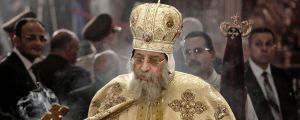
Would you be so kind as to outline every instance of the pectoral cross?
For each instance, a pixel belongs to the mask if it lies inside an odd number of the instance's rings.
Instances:
[[[41,120],[60,120],[62,119],[62,115],[63,117],[69,110],[69,108],[65,106],[57,104],[58,103],[54,103],[54,105],[53,103],[50,109],[48,113],[47,111],[42,117]]]

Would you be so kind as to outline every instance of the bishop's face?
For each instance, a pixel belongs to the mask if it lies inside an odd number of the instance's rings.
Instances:
[[[133,79],[130,82],[130,89],[137,99],[144,101],[144,100],[148,101],[152,101],[160,97],[163,90],[167,88],[167,86],[169,75],[166,57],[163,53],[145,51],[141,50],[135,50],[132,60],[132,68],[134,75]]]
[[[164,54],[163,53],[153,52],[141,50],[135,50],[133,57],[133,71],[135,74],[136,78],[142,81],[146,81],[151,82],[151,76],[154,77],[160,77],[162,74],[163,68],[166,63],[166,58]]]

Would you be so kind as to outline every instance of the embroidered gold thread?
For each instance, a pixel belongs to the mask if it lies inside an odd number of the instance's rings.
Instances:
[[[195,99],[195,94],[194,94],[188,89],[182,94],[181,98],[182,98],[181,100],[177,100],[177,99],[168,104],[168,106],[174,110],[176,112],[180,112],[181,114],[181,118],[184,120],[194,120],[194,114],[200,114],[204,111],[207,110],[207,107],[205,106],[199,101],[196,102]]]
[[[155,100],[152,102],[141,102],[138,106],[138,111],[139,111],[136,117],[137,120],[143,120],[147,119],[148,120],[161,120],[163,119],[162,102],[162,98],[160,97],[159,99]]]
[[[221,120],[223,118],[228,115],[227,110],[225,107],[222,107],[221,106],[217,107],[218,111],[213,115],[215,115],[215,119],[217,120]]]
[[[131,15],[130,22],[134,40],[133,41],[133,48],[136,49],[148,49],[152,51],[170,53],[173,51],[175,40],[182,28],[182,17],[179,11],[175,8],[171,7],[167,5],[159,4],[160,5],[154,4],[146,4],[141,6],[135,7]],[[149,46],[143,46],[138,43],[146,44]],[[137,11],[139,12],[139,16],[137,18],[137,14],[136,10]],[[163,46],[166,44],[168,46]],[[163,22],[158,22],[158,21],[162,21]]]
[[[92,104],[93,107],[100,107],[101,103],[100,101],[93,101]]]
[[[115,85],[114,83],[110,89],[109,87],[108,93],[111,93],[106,95],[103,102],[101,104],[100,101],[94,101],[92,104],[93,107],[99,108],[95,114],[106,112],[110,113],[109,112],[111,111],[106,110],[112,107],[125,101],[126,101],[126,98],[121,96],[120,95],[122,91],[122,89],[119,83],[115,83]]]

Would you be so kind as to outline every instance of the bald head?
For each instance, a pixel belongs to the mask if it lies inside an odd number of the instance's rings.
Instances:
[[[51,51],[53,51],[59,49],[65,49],[68,45],[73,43],[77,41],[79,41],[79,39],[77,35],[73,32],[69,30],[65,29],[60,29],[56,31],[55,31],[52,36],[50,44],[51,44]]]
[[[75,63],[77,57],[77,53],[79,49],[79,39],[77,35],[73,32],[69,30],[65,29],[60,29],[56,31],[55,31],[52,36],[50,44],[51,48],[51,53],[59,55],[63,57],[69,61],[71,63]]]

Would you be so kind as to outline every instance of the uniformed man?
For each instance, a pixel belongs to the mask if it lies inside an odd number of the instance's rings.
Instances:
[[[180,12],[172,6],[158,3],[146,3],[135,7],[131,13],[130,22],[131,31],[133,36],[133,48],[131,60],[131,72],[128,74],[121,75],[115,78],[98,91],[91,102],[87,120],[102,120],[106,119],[121,120],[236,120],[229,106],[222,96],[211,86],[199,77],[184,73],[175,71],[174,68],[175,64],[173,56],[173,50],[176,37],[179,36],[182,29],[182,17]]]
[[[117,69],[116,73],[113,73],[113,75],[109,75],[110,77],[105,76],[105,77],[110,79],[116,76],[119,72],[120,67],[119,66],[119,61],[118,55],[111,49],[116,45],[115,32],[121,31],[121,27],[115,26],[113,24],[112,18],[107,14],[101,14],[88,22],[84,28],[82,33],[83,33],[84,38],[89,41],[90,44],[91,42],[91,46],[94,51],[92,53],[82,57],[78,58],[77,62],[76,64],[88,70],[91,74],[92,78],[95,82],[101,80],[97,78],[104,78],[103,76],[96,76],[96,74],[95,73],[99,71],[98,68],[102,66],[102,67],[113,68]],[[109,61],[117,61],[113,64],[110,64]],[[101,74],[106,75],[104,74],[106,73],[102,72],[98,74]],[[102,62],[100,63],[94,63],[96,62]],[[94,66],[97,65],[99,66]],[[106,81],[108,80],[103,80]]]
[[[20,19],[25,18],[36,18],[36,14],[30,11],[25,11],[21,13],[11,19],[3,24],[2,27],[5,32],[9,34],[11,40],[11,44],[13,45],[13,41],[12,40],[14,39],[12,39],[15,34],[15,25]]]
[[[10,52],[14,45],[13,38],[13,37],[15,34],[15,25],[17,22],[18,21],[23,18],[36,18],[36,17],[35,13],[28,11],[24,11],[21,13],[16,16],[15,16],[7,21],[1,26],[4,31],[9,35],[9,41],[3,41],[1,42],[0,40],[0,61],[8,55],[7,52]]]

